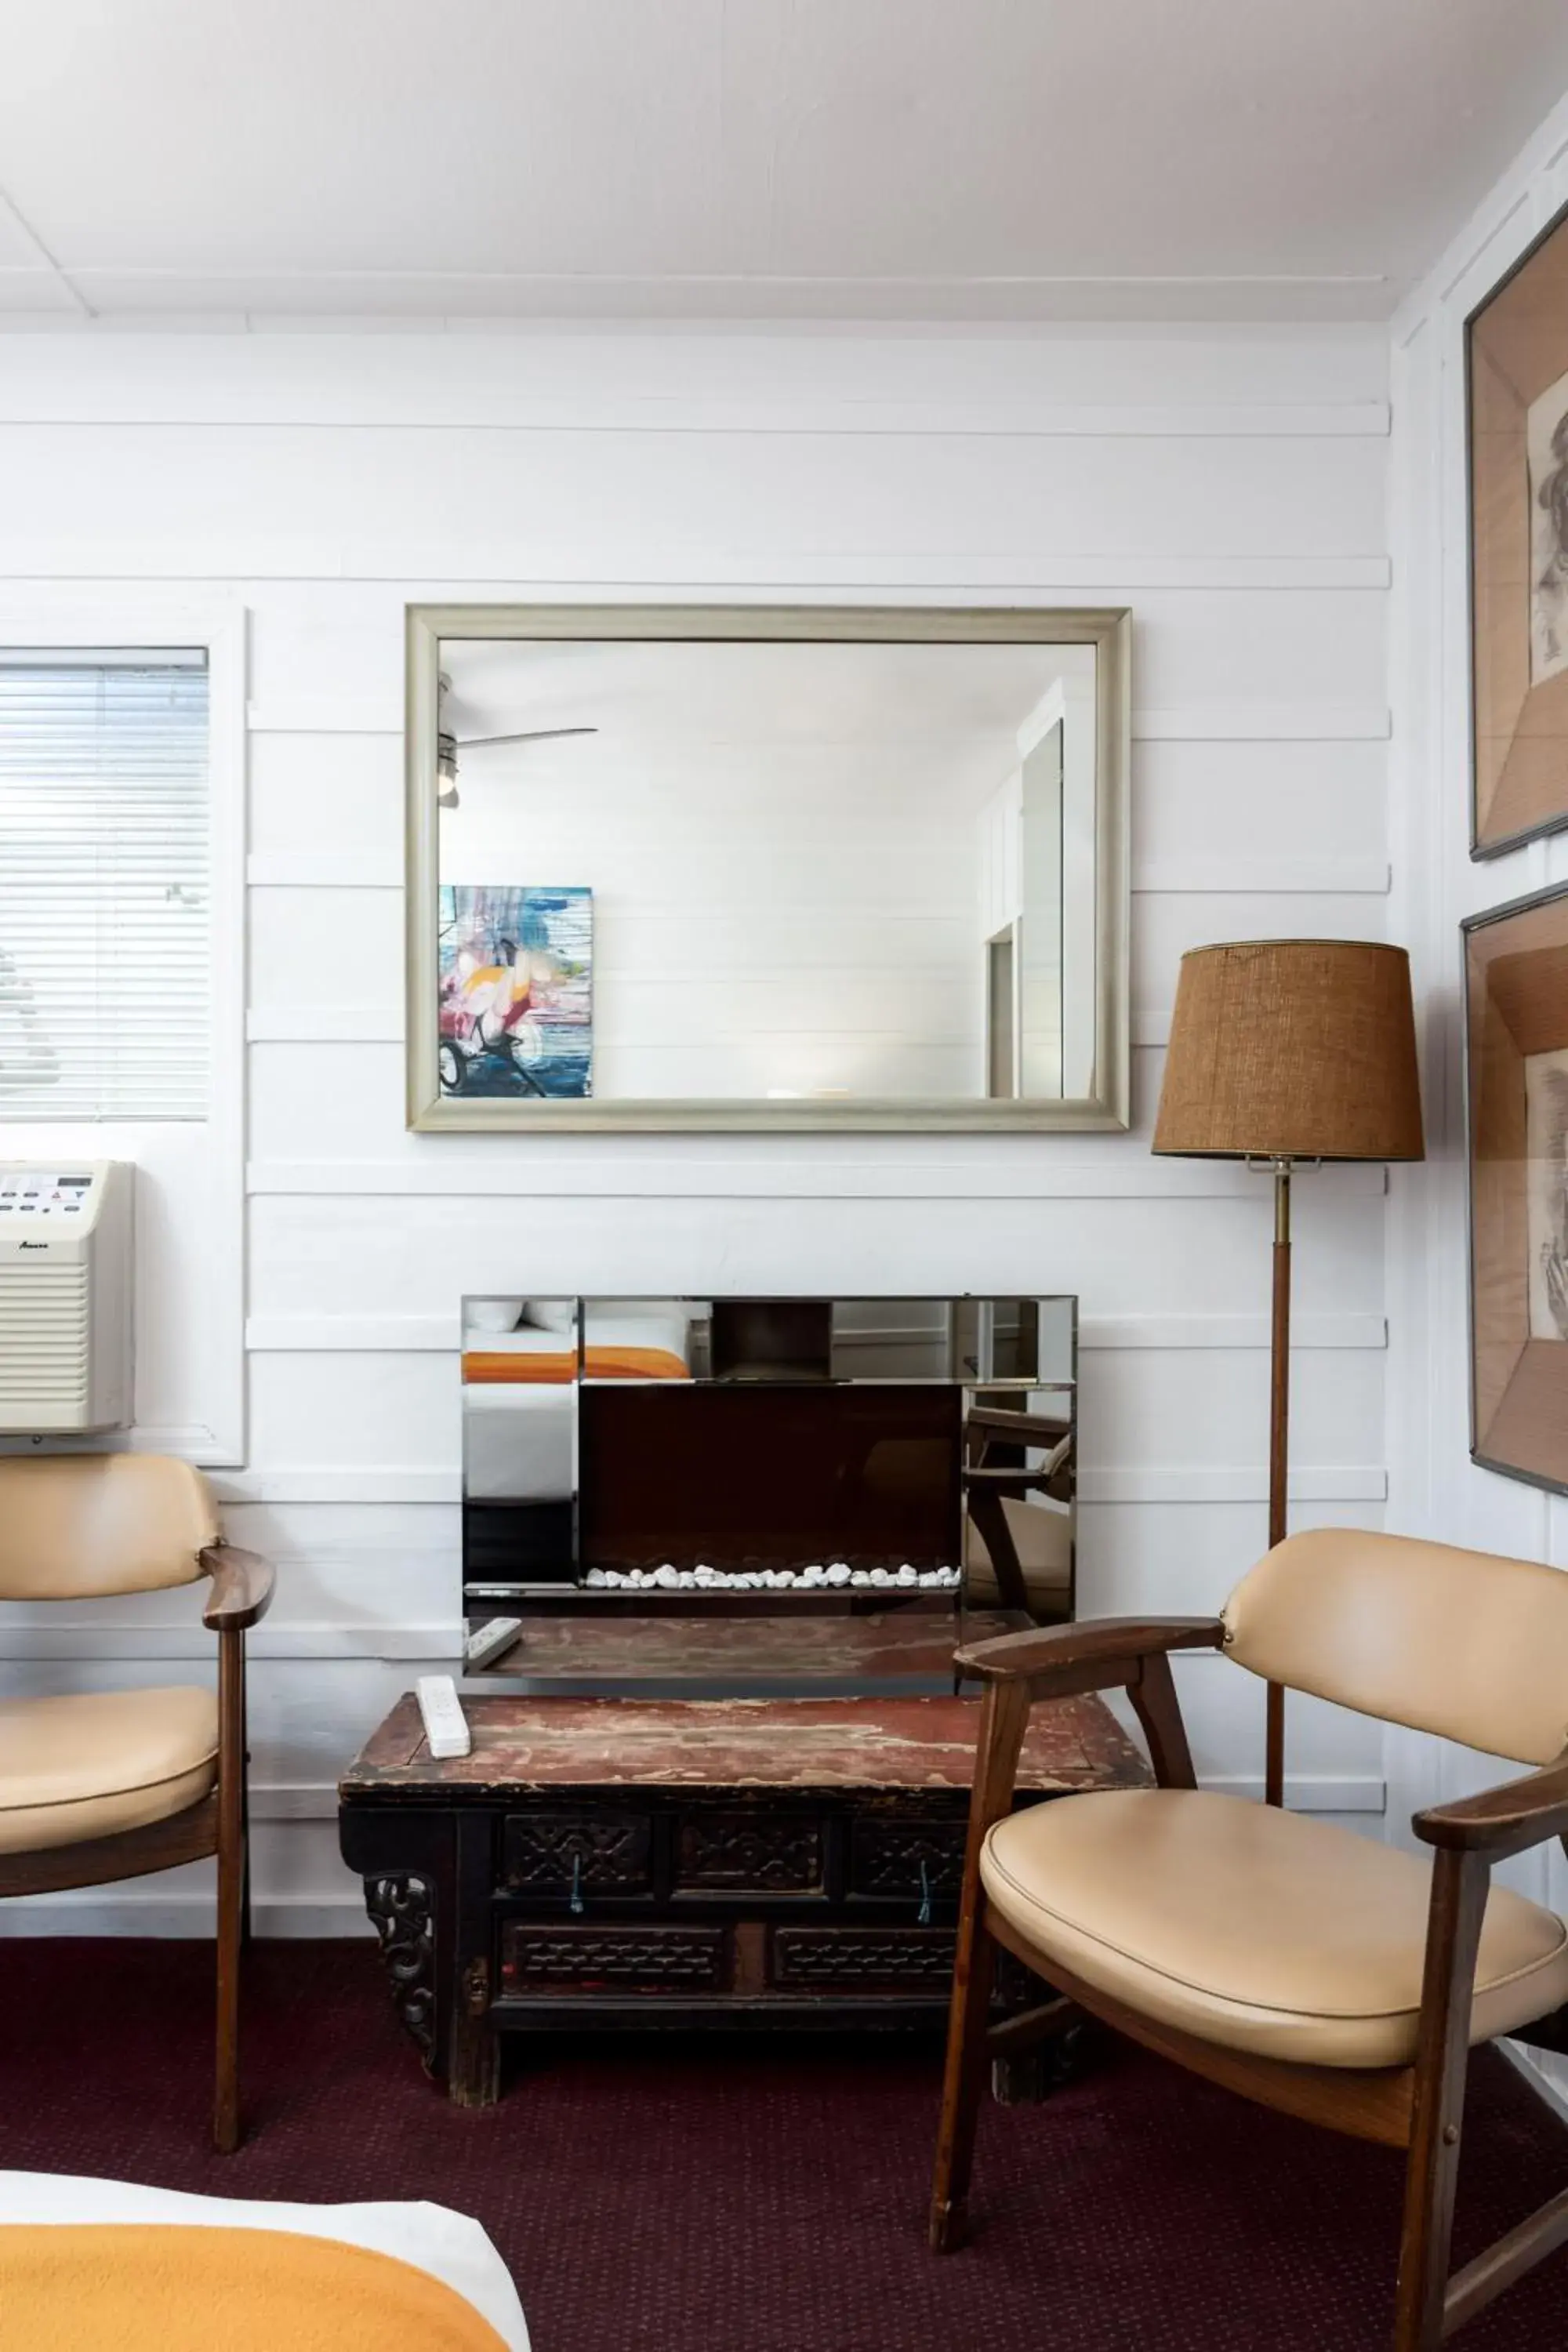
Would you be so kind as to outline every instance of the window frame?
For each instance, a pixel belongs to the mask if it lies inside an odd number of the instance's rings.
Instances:
[[[206,1328],[194,1344],[202,1418],[175,1426],[134,1423],[127,1430],[72,1440],[5,1440],[0,1451],[148,1451],[177,1454],[205,1467],[240,1467],[247,1459],[245,1349],[245,1194],[247,926],[246,872],[247,786],[247,613],[238,598],[163,599],[142,593],[123,599],[62,594],[58,591],[29,595],[26,605],[0,600],[0,646],[82,651],[203,649],[206,654],[209,703],[208,815],[210,1048],[208,1111],[205,1120],[169,1124],[206,1127],[208,1182],[180,1211],[199,1216],[201,1245],[215,1274]],[[11,1120],[14,1143],[0,1129],[0,1153],[34,1157],[28,1134],[69,1126],[78,1137],[89,1133],[96,1156],[114,1156],[115,1133],[136,1120]]]

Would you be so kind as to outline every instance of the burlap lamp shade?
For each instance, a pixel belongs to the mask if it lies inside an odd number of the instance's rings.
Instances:
[[[1220,943],[1190,951],[1182,960],[1152,1149],[1156,1153],[1243,1159],[1261,1164],[1273,1177],[1275,1213],[1270,1355],[1268,1540],[1272,1548],[1287,1534],[1292,1171],[1297,1163],[1327,1160],[1409,1160],[1425,1155],[1408,957],[1402,947],[1321,939]],[[1282,1803],[1284,1767],[1283,1692],[1268,1685],[1265,1788],[1268,1802]]]
[[[1405,949],[1382,943],[1322,940],[1283,940],[1214,945],[1190,951],[1182,959],[1153,1147],[1155,1153],[1269,1159],[1406,1160],[1424,1157],[1423,1129],[1408,961]]]

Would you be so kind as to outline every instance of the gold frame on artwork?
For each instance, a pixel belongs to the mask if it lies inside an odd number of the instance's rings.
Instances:
[[[1554,1491],[1568,1492],[1568,884],[1472,916],[1464,924],[1467,1135],[1469,1171],[1471,1457],[1478,1465]]]
[[[1470,646],[1472,722],[1472,857],[1487,858],[1568,824],[1568,210],[1566,205],[1466,320],[1465,340],[1470,561]]]

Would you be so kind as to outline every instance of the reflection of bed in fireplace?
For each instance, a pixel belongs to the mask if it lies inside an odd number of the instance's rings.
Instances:
[[[466,1575],[557,1580],[574,1575],[579,1376],[633,1381],[686,1380],[690,1371],[692,1313],[682,1301],[590,1302],[579,1317],[576,1301],[471,1301],[465,1311],[462,1353]]]

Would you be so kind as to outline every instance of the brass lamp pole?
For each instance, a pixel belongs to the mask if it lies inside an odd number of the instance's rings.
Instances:
[[[1425,1156],[1408,959],[1405,950],[1379,942],[1284,940],[1222,944],[1189,951],[1182,960],[1153,1147],[1156,1153],[1237,1159],[1274,1177],[1274,1224],[1268,1542],[1272,1549],[1287,1534],[1292,1173],[1298,1166],[1330,1160],[1410,1160]],[[1284,1691],[1268,1685],[1266,1801],[1283,1803]]]

